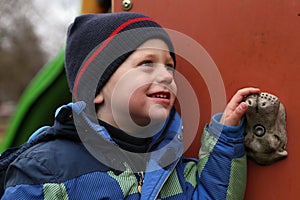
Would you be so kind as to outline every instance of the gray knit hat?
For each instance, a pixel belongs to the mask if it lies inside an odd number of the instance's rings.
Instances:
[[[84,92],[85,96],[89,96],[94,97],[101,89],[120,65],[124,62],[129,55],[145,41],[152,38],[158,38],[165,41],[169,48],[170,54],[175,62],[175,57],[173,45],[166,31],[156,22],[152,19],[144,15],[136,13],[124,12],[122,13],[96,14],[88,14],[77,17],[68,29],[65,59],[65,66],[69,87],[76,99],[81,99],[80,90]]]

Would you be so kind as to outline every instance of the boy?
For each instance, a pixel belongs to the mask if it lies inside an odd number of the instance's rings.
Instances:
[[[55,125],[30,137],[29,143],[37,143],[17,157],[10,166],[6,176],[5,192],[2,199],[171,199],[243,199],[246,181],[246,160],[243,142],[243,115],[248,107],[241,99],[252,93],[258,93],[260,89],[248,88],[239,90],[230,101],[223,114],[215,115],[210,125],[206,127],[203,134],[199,160],[183,158],[181,120],[174,107],[177,89],[174,78],[176,61],[172,43],[166,32],[152,18],[136,13],[80,15],[69,28],[66,49],[65,65],[69,86],[74,98],[74,103],[61,107],[56,113]]]

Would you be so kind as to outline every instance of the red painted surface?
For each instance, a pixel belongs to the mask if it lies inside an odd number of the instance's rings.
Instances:
[[[286,108],[287,118],[288,144],[287,144],[288,158],[270,166],[262,167],[255,164],[251,161],[248,162],[248,179],[246,195],[246,200],[275,199],[299,199],[300,193],[300,171],[300,136],[299,132],[300,66],[300,1],[294,0],[285,1],[281,0],[238,0],[216,1],[190,0],[186,1],[178,0],[133,0],[133,6],[131,11],[144,13],[159,21],[165,27],[179,31],[190,36],[203,46],[215,62],[221,74],[225,87],[228,101],[238,88],[246,86],[256,86],[262,90],[277,95]],[[209,121],[211,103],[207,86],[199,74],[185,61],[181,60],[177,63],[179,71],[189,79],[197,95],[201,115],[198,134],[186,154],[190,156],[197,156],[202,129],[205,123]],[[114,12],[122,12],[121,0],[114,0]]]

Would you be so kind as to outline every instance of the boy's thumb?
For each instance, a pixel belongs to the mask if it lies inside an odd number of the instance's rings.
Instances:
[[[234,111],[231,117],[231,122],[232,124],[230,125],[237,126],[239,124],[241,119],[246,112],[248,108],[248,106],[245,102],[241,102],[238,106]]]

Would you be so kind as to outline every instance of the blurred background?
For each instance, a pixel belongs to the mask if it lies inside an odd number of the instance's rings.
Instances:
[[[67,28],[75,16],[80,13],[81,5],[81,0],[53,0],[49,1],[45,0],[2,0],[0,3],[0,88],[0,136],[2,137],[8,122],[14,111],[20,97],[30,82],[40,69],[52,59],[64,45]]]

